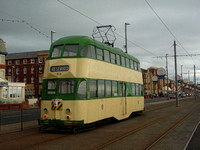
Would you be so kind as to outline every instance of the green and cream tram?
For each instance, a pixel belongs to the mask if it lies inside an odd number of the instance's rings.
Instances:
[[[133,112],[144,111],[143,83],[142,76],[138,59],[115,48],[109,46],[85,36],[70,36],[68,37],[64,37],[54,42],[51,46],[50,51],[45,64],[41,106],[41,118],[39,122],[41,128],[53,127],[61,129],[72,129],[76,127],[82,127],[101,120],[114,117],[118,120],[121,120],[129,117]]]

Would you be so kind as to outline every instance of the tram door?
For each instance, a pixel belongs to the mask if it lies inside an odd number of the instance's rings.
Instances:
[[[121,101],[122,115],[126,115],[127,113],[127,107],[126,92],[126,83],[124,82],[120,82],[120,91]]]

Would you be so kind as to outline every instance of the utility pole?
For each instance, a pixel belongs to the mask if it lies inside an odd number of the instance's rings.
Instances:
[[[169,91],[168,88],[169,90],[168,83],[169,85],[168,80],[168,61],[167,57],[168,59],[168,54],[166,54],[166,66],[167,80],[167,100],[169,100],[169,93],[168,95]]]
[[[194,64],[194,89],[195,99],[196,101],[196,69]]]
[[[183,80],[182,69],[183,65],[181,65],[181,94],[183,94]]]
[[[188,69],[188,81],[190,84],[190,71]]]
[[[175,80],[176,90],[176,94],[175,92],[176,96],[176,107],[180,106],[179,105],[178,100],[178,89],[177,76],[177,65],[176,52],[176,41],[174,41],[174,54],[175,68]]]

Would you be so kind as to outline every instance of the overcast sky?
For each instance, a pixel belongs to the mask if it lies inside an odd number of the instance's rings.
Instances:
[[[0,20],[0,36],[6,43],[8,53],[25,52],[30,51],[47,50],[50,46],[50,36],[51,30],[56,31],[53,35],[54,41],[64,36],[77,35],[85,35],[91,37],[93,32],[94,27],[99,25],[98,23],[105,25],[113,25],[116,29],[116,37],[115,46],[124,49],[123,46],[125,42],[124,36],[125,28],[125,21],[131,24],[127,26],[128,42],[128,53],[136,57],[140,60],[142,68],[146,69],[153,66],[166,68],[166,58],[152,58],[157,56],[174,55],[174,50],[173,43],[175,39],[177,43],[177,55],[200,54],[200,0],[148,0],[148,2],[157,14],[157,17],[145,0],[62,0],[0,0],[0,19],[7,19],[5,20]],[[196,67],[198,82],[200,82],[200,55],[196,56],[181,56],[177,57],[177,62],[178,74],[181,75],[181,65],[183,65],[183,78],[188,78],[188,70],[190,73],[190,80],[193,80],[194,76],[194,64]],[[168,58],[169,76],[173,79],[174,77],[174,60],[173,56]],[[158,15],[167,26],[167,29],[159,19]]]

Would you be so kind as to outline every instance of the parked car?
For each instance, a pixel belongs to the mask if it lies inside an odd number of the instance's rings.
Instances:
[[[176,95],[174,93],[170,93],[169,96],[170,99],[172,99],[176,98]]]
[[[181,97],[186,97],[186,94],[185,93],[181,93]]]

